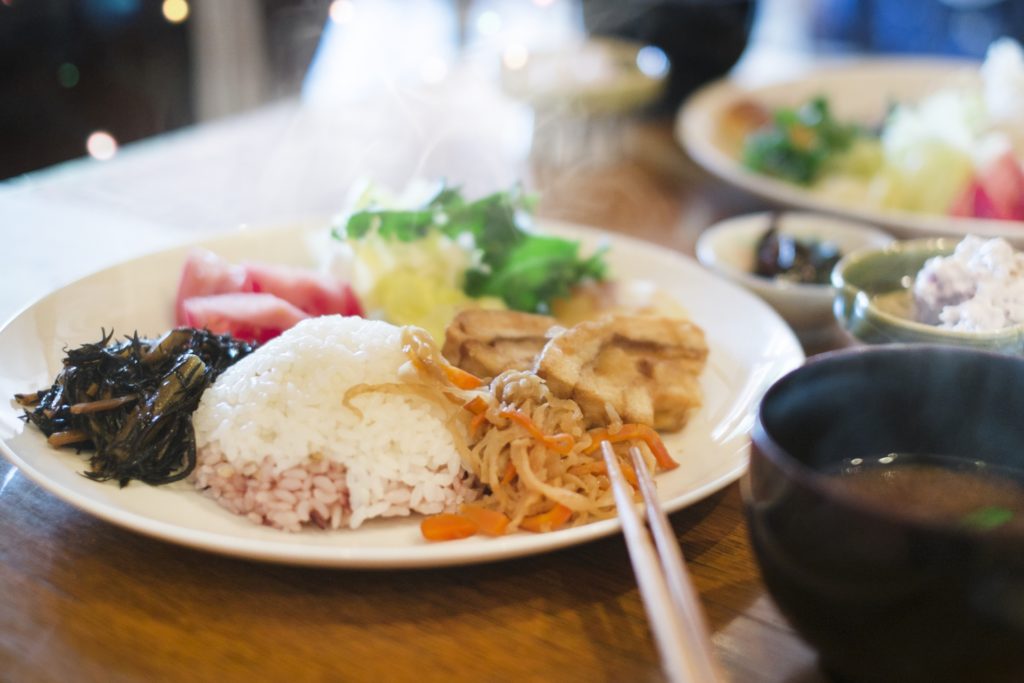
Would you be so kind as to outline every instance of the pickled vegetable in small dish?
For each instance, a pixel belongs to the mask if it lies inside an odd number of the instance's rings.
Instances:
[[[781,235],[774,223],[763,235],[756,247],[756,262],[754,274],[768,278],[778,278],[804,284],[828,284],[832,270],[842,255],[837,245],[828,241],[812,239],[802,239],[789,235]]]
[[[779,312],[793,328],[802,334],[813,334],[834,326],[832,310],[832,293],[828,278],[839,257],[865,247],[881,247],[892,240],[887,234],[871,226],[811,212],[763,212],[728,219],[708,228],[698,239],[696,250],[698,259],[703,265],[749,289],[763,298]]]

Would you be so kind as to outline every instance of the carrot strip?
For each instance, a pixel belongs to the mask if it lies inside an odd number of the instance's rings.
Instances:
[[[672,458],[657,432],[647,425],[632,423],[622,425],[621,429],[614,434],[609,434],[608,430],[604,428],[593,429],[590,433],[593,442],[584,451],[585,455],[596,452],[604,440],[614,444],[625,441],[641,440],[645,442],[651,450],[659,467],[665,470],[670,470],[678,467],[679,463]]]
[[[475,414],[472,419],[469,426],[470,434],[475,435],[477,431],[486,419],[486,413]]]
[[[620,463],[620,467],[626,480],[635,490],[639,490],[639,482],[635,471],[631,465],[627,463]],[[604,469],[607,469],[606,464]],[[603,461],[601,465],[604,465]]]
[[[476,523],[478,528],[481,533],[491,536],[497,536],[504,535],[510,521],[508,517],[500,512],[488,509],[478,505],[464,504],[460,508],[460,513],[464,516]]]
[[[555,452],[564,455],[570,453],[575,445],[575,440],[571,435],[564,433],[547,436],[528,416],[517,410],[511,409],[502,411],[500,415],[515,422],[523,427],[536,439]]]
[[[584,474],[603,474],[607,475],[607,465],[602,461],[594,461],[589,463],[575,466],[569,469],[571,473],[579,475]],[[620,463],[620,466],[626,479],[634,489],[639,489],[639,484],[636,473],[632,466],[627,463]]]
[[[476,415],[480,415],[486,411],[488,407],[487,401],[480,396],[476,396],[464,405],[463,407]]]
[[[429,372],[428,365],[422,358],[415,353],[415,350],[407,346],[405,350],[414,367],[421,372]]]
[[[474,389],[479,387],[483,384],[483,380],[469,373],[446,362],[437,363],[433,360],[420,356],[417,352],[417,348],[408,343],[403,349],[410,360],[417,369],[424,372],[430,372],[431,367],[439,367],[446,377],[452,384],[461,389]]]
[[[658,433],[650,427],[645,425],[639,425],[640,434],[640,438],[647,444],[655,458],[657,464],[664,470],[670,470],[679,466],[679,463],[671,456]]]
[[[559,433],[544,438],[543,441],[549,448],[557,453],[564,455],[569,454],[575,446],[575,439],[570,435],[566,433]]]
[[[501,485],[506,485],[512,482],[513,479],[517,474],[515,466],[511,459],[510,459],[500,482]]]
[[[572,510],[561,504],[556,504],[552,509],[546,512],[524,518],[520,524],[520,528],[537,533],[542,532],[551,531],[561,526],[567,522],[572,514]]]
[[[479,387],[483,384],[483,380],[470,373],[449,364],[443,364],[443,369],[451,383],[461,389],[474,389]]]
[[[425,539],[431,541],[443,541],[460,539],[475,535],[479,528],[476,522],[464,515],[448,513],[443,513],[425,518],[421,523],[421,532]]]

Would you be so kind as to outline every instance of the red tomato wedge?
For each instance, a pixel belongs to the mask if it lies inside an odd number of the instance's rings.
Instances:
[[[329,275],[295,267],[254,263],[247,263],[243,265],[246,277],[244,290],[259,293],[270,293],[287,301],[311,316],[336,314],[347,315],[362,315],[362,309],[350,287],[345,283]]]
[[[1019,162],[1012,151],[1008,150],[990,164],[981,175],[981,183],[995,208],[996,217],[1008,220],[1024,220],[1024,173]]]
[[[961,196],[956,199],[949,211],[950,215],[960,217],[993,219],[998,218],[996,207],[981,184],[977,180],[973,180]]]
[[[183,319],[180,323],[190,327],[205,328],[216,334],[229,333],[238,338],[256,341],[262,343],[278,335],[309,316],[288,302],[272,294],[260,293],[229,293],[187,298],[182,303]]]
[[[177,324],[195,327],[206,327],[217,333],[229,332],[243,338],[264,341],[287,329],[305,317],[335,314],[347,315],[363,315],[362,308],[348,284],[329,275],[296,267],[255,263],[233,264],[210,251],[196,248],[190,252],[183,267],[177,293],[175,314]]]
[[[956,216],[1008,220],[1024,220],[1024,171],[1012,151],[1008,151],[993,161],[973,179],[962,195],[955,200],[950,210],[950,214]]]
[[[246,276],[245,270],[240,266],[232,264],[211,251],[203,249],[193,249],[189,253],[181,272],[176,298],[175,311],[177,324],[185,324],[185,318],[183,304],[185,300],[191,297],[244,291]]]

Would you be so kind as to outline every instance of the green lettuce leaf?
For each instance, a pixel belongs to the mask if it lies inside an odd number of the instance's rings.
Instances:
[[[443,186],[422,207],[400,210],[372,206],[351,214],[341,229],[335,229],[334,236],[339,239],[360,239],[373,232],[385,238],[409,243],[422,238],[434,230],[455,239],[468,234],[481,254],[480,265],[466,273],[465,293],[473,297],[492,296],[501,298],[512,309],[533,312],[546,312],[554,298],[567,296],[574,285],[585,279],[603,280],[608,275],[603,248],[586,258],[580,258],[580,243],[556,237],[536,234],[529,229],[530,216],[536,202],[518,186],[467,203],[459,189]]]

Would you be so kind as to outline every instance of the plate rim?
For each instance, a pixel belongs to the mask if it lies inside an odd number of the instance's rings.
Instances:
[[[795,77],[769,83],[750,85],[726,77],[704,85],[686,100],[677,112],[673,127],[676,141],[698,165],[721,180],[764,199],[805,210],[819,212],[884,227],[904,236],[921,237],[931,235],[963,236],[970,233],[1024,242],[1024,222],[992,219],[957,217],[843,204],[825,199],[806,189],[781,180],[750,171],[706,135],[708,122],[716,119],[725,106],[739,98],[755,98],[760,93],[799,86],[807,81],[831,75],[846,76],[878,71],[935,73],[944,70],[951,73],[969,67],[977,68],[981,64],[977,60],[951,57],[864,57],[849,61],[819,65]]]
[[[125,530],[177,545],[237,558],[277,564],[342,569],[410,569],[481,564],[540,554],[585,543],[615,534],[622,528],[617,517],[543,534],[516,535],[486,540],[490,550],[482,554],[476,544],[459,549],[458,542],[421,545],[412,554],[409,547],[355,547],[269,543],[263,539],[237,537],[206,530],[190,529],[128,510],[114,508],[50,478],[15,451],[4,438],[0,438],[0,451],[9,463],[45,492],[83,512]],[[632,236],[570,222],[539,218],[534,222],[546,230],[575,239],[586,239],[627,245],[630,250],[667,251],[716,280],[716,284],[745,299],[764,314],[774,318],[787,347],[786,368],[780,368],[777,379],[801,364],[806,359],[796,335],[775,311],[758,297],[704,267],[687,254]],[[50,297],[90,279],[140,260],[197,247],[212,246],[265,233],[306,235],[319,228],[326,228],[328,221],[303,220],[288,223],[230,230],[144,252],[93,271],[42,294],[21,308],[0,326],[0,337],[18,320]],[[748,457],[741,457],[730,469],[692,489],[663,502],[666,512],[675,512],[706,498],[738,480],[748,467]]]

